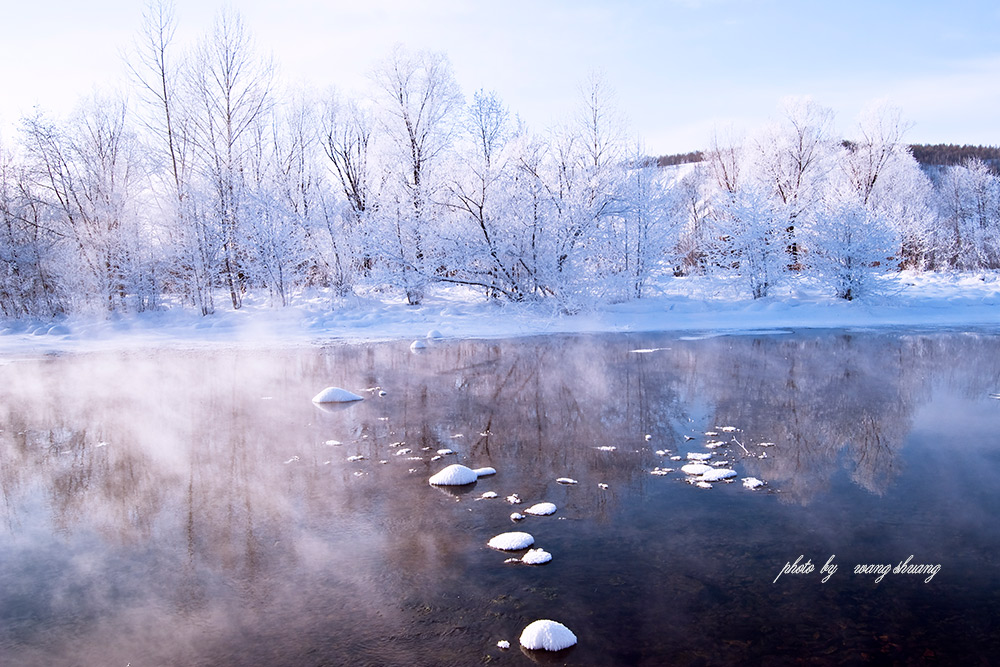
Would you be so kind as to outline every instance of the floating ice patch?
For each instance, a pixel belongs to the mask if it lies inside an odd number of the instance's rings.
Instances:
[[[522,632],[519,639],[521,646],[529,650],[542,650],[557,651],[565,649],[576,644],[578,637],[563,624],[550,620],[544,619],[531,622]]]
[[[453,464],[448,466],[434,475],[429,480],[429,484],[445,486],[445,485],[460,486],[473,483],[478,479],[478,475],[474,471],[467,467],[459,464]]]
[[[600,451],[611,452],[616,451],[617,447],[615,446],[599,446],[594,448]]]
[[[764,485],[764,482],[754,477],[748,477],[743,479],[743,486],[748,489],[754,490]]]
[[[562,478],[557,478],[556,482],[561,484],[570,485],[574,485],[578,484],[578,481],[574,479],[566,477],[560,477]]]
[[[341,388],[337,387],[327,387],[312,398],[313,403],[344,403],[364,400],[363,397]]]
[[[520,560],[523,563],[531,565],[540,565],[548,562],[552,560],[552,555],[540,548],[534,548],[525,553]]]
[[[477,475],[479,477],[495,475],[497,471],[491,467],[481,467],[481,468],[472,469]]]
[[[455,453],[452,449],[448,448],[442,448],[444,449],[439,449],[437,450],[437,454],[442,456],[454,454]]]
[[[550,502],[542,502],[531,506],[525,510],[525,513],[536,516],[544,516],[554,514],[557,510],[556,505]]]
[[[698,476],[715,469],[710,466],[699,463],[685,464],[681,469],[686,475]]]
[[[531,534],[524,532],[506,532],[491,538],[487,543],[489,547],[499,550],[512,551],[529,548],[534,543],[534,539]]]
[[[365,459],[366,457],[362,455],[352,455],[347,458],[347,461],[351,462],[355,462],[360,461]]]
[[[709,482],[716,482],[731,478],[737,475],[736,471],[729,469],[721,468],[723,469],[712,469],[703,473],[700,477],[700,481]]]
[[[705,461],[711,458],[712,454],[710,453],[699,453],[689,452],[686,456],[687,460],[696,461]]]

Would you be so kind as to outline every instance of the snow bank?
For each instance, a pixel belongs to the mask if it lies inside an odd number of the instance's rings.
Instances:
[[[337,387],[327,387],[314,396],[312,400],[315,403],[345,403],[363,400],[363,397],[341,388]]]
[[[405,299],[350,297],[331,309],[329,295],[320,291],[294,295],[292,307],[273,309],[266,299],[248,295],[240,311],[221,310],[206,318],[193,309],[175,305],[166,311],[147,312],[112,320],[101,317],[76,315],[46,324],[0,320],[0,354],[35,354],[47,352],[156,347],[297,345],[310,346],[322,340],[359,341],[412,340],[414,330],[446,326],[450,338],[504,338],[540,334],[626,332],[768,333],[774,335],[794,329],[813,328],[943,326],[951,327],[1000,326],[1000,273],[930,273],[900,272],[883,277],[884,294],[848,302],[831,296],[826,288],[807,279],[795,281],[766,298],[755,300],[743,297],[735,281],[706,275],[669,279],[646,299],[593,307],[572,315],[562,315],[552,303],[497,304],[483,301],[480,292],[434,285],[419,309],[406,305]]]
[[[478,475],[471,469],[460,464],[451,464],[434,475],[429,480],[429,484],[433,485],[446,486],[446,485],[459,486],[473,483],[478,479]]]
[[[525,627],[520,636],[520,644],[527,650],[541,650],[558,651],[577,644],[577,636],[563,624],[550,620],[544,619],[535,621]]]
[[[534,538],[530,533],[516,531],[503,533],[492,538],[487,543],[489,547],[499,550],[511,551],[525,549],[534,544]]]

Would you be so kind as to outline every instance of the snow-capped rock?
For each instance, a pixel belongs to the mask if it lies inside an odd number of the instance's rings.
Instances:
[[[577,644],[577,636],[563,624],[551,620],[543,619],[533,622],[524,628],[519,639],[521,646],[529,650],[541,650],[558,651]]]
[[[471,469],[460,464],[451,464],[434,475],[429,480],[429,484],[434,485],[455,485],[459,486],[473,483],[478,479],[478,475]]]
[[[737,475],[735,470],[723,468],[716,469],[712,469],[701,474],[700,481],[709,482],[716,482],[731,478]]]
[[[540,565],[548,562],[552,560],[552,555],[540,548],[534,548],[525,553],[520,560],[523,563],[531,565]]]
[[[495,468],[489,467],[474,468],[473,470],[477,475],[479,477],[490,476],[496,474]]]
[[[543,503],[538,503],[524,510],[526,514],[538,516],[543,516],[550,515],[556,512],[557,508],[556,505],[550,502],[541,502]]]
[[[327,387],[313,397],[312,402],[317,403],[345,403],[363,400],[363,397],[339,387]]]
[[[748,489],[754,490],[764,485],[763,481],[754,477],[748,477],[743,479],[743,486]]]
[[[487,543],[489,547],[499,550],[510,551],[525,549],[534,544],[534,538],[530,533],[516,531],[503,533],[493,537]]]
[[[715,469],[710,466],[699,463],[693,463],[682,466],[681,471],[688,475],[698,476]]]

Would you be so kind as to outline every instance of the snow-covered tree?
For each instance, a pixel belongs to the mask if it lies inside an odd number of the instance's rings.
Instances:
[[[716,259],[723,269],[735,272],[748,289],[753,299],[765,297],[785,278],[787,261],[787,219],[784,214],[785,210],[777,205],[770,193],[754,185],[738,186],[734,193],[720,195],[720,200],[717,204],[717,231],[719,238],[717,242]]]

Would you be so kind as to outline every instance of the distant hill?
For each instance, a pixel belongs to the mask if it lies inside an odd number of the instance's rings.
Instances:
[[[977,158],[988,164],[995,170],[1000,169],[1000,148],[989,146],[955,145],[949,144],[915,144],[910,146],[911,151],[915,159],[923,166],[948,166],[960,164],[971,158]]]
[[[978,158],[1000,173],[1000,147],[944,144],[914,144],[909,146],[914,157],[922,167],[942,167],[960,164],[971,158]],[[687,153],[664,155],[654,158],[657,166],[662,167],[701,162],[705,159],[702,151],[694,151]]]

